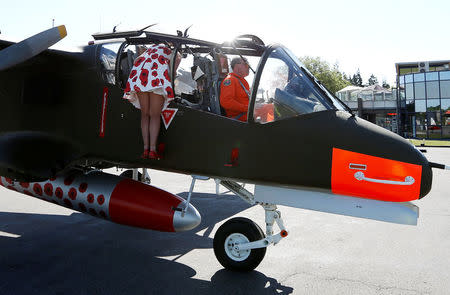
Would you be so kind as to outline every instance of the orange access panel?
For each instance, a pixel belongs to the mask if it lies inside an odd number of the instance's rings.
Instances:
[[[354,196],[384,201],[403,202],[419,199],[422,168],[422,166],[368,155],[344,150],[333,147],[332,163],[331,184],[332,192],[336,194]]]

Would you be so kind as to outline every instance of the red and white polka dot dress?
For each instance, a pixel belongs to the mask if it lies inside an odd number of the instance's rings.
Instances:
[[[169,73],[169,57],[172,52],[166,45],[162,44],[153,45],[138,57],[135,61],[124,90],[124,98],[129,100],[135,107],[140,108],[139,101],[134,93],[141,92],[153,92],[165,97],[165,103],[163,109],[173,100],[174,96]]]

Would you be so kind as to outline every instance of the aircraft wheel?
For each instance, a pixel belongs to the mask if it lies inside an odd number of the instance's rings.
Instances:
[[[236,243],[243,243],[257,241],[265,238],[264,233],[258,225],[249,219],[240,217],[227,220],[217,231],[214,237],[213,245],[215,255],[221,265],[228,269],[235,271],[250,271],[256,268],[260,263],[264,257],[266,252],[266,248],[262,248],[238,251],[233,248]]]
[[[131,169],[127,169],[129,170],[126,170],[119,175],[122,177],[128,178],[132,179],[133,177],[133,170]],[[138,180],[141,181],[142,181],[142,173],[140,172],[138,172]]]

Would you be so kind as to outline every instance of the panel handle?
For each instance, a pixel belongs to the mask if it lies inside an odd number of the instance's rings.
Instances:
[[[410,185],[414,184],[415,180],[414,178],[410,176],[406,176],[405,179],[405,181],[395,181],[389,180],[377,179],[365,177],[364,173],[360,171],[359,171],[354,174],[354,176],[355,178],[360,181],[363,180],[370,182],[380,183],[384,184],[403,185]]]

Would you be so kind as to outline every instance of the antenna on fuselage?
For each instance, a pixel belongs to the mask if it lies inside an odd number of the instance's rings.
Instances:
[[[184,34],[182,31],[178,30],[177,31],[177,36],[180,37],[188,38],[189,36],[187,34],[188,30],[193,26],[191,25],[185,29]]]
[[[155,23],[150,25],[149,25],[138,31],[144,32],[143,31],[150,27],[157,25],[159,23]]]
[[[120,23],[114,26],[113,29],[113,33],[117,32],[116,31],[116,29],[121,23],[120,21]]]
[[[184,32],[183,37],[187,38],[189,36],[187,34],[189,29],[193,26],[192,24],[187,28],[186,28]]]

